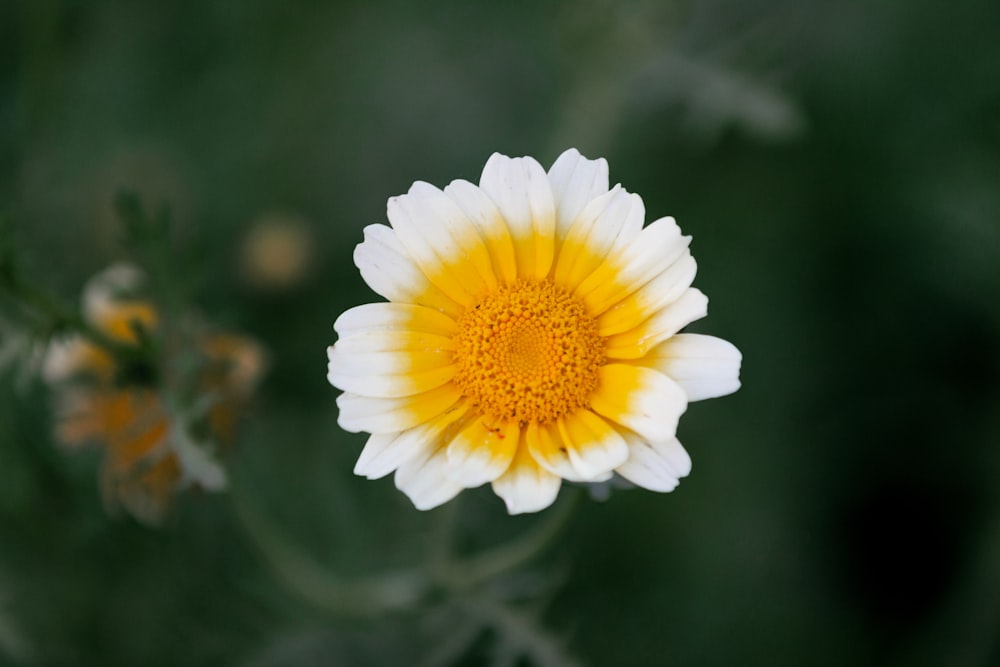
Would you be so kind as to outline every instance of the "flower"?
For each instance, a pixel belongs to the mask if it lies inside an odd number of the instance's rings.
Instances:
[[[697,266],[673,217],[661,218],[644,227],[643,200],[619,186],[609,189],[607,161],[586,159],[574,148],[563,153],[546,173],[536,160],[494,154],[486,163],[478,186],[458,179],[442,190],[421,181],[387,203],[389,225],[368,225],[353,257],[367,284],[389,302],[365,304],[345,311],[334,324],[339,340],[328,348],[328,381],[344,392],[338,399],[340,426],[348,431],[370,433],[354,472],[373,479],[395,471],[395,484],[422,510],[448,501],[462,490],[490,482],[510,513],[537,512],[554,502],[562,481],[601,482],[617,474],[636,485],[660,492],[671,491],[690,470],[690,458],[676,438],[677,423],[688,402],[727,394],[738,390],[741,354],[732,344],[711,336],[677,333],[707,313],[707,297],[691,286]]]
[[[212,491],[225,487],[224,471],[206,450],[206,442],[223,447],[234,439],[236,421],[258,380],[263,366],[263,352],[257,343],[238,336],[197,330],[190,349],[185,349],[186,340],[163,337],[159,311],[148,299],[135,296],[144,280],[141,271],[129,265],[117,264],[92,278],[83,290],[83,318],[114,350],[78,335],[52,344],[44,360],[44,379],[57,390],[56,415],[56,438],[68,447],[98,442],[105,450],[100,477],[103,498],[110,509],[120,506],[143,522],[156,523],[167,513],[178,490],[195,485]],[[181,400],[188,383],[191,400]],[[194,370],[190,378],[184,371],[185,362]],[[162,356],[154,353],[158,346],[163,348]],[[154,337],[159,346],[147,345]]]

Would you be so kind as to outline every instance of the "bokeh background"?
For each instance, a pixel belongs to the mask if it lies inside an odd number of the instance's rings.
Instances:
[[[0,664],[108,665],[340,665],[527,664],[640,665],[1000,665],[1000,4],[982,0],[801,2],[797,0],[424,2],[178,1],[0,1],[0,212],[18,259],[39,287],[74,305],[85,279],[128,253],[112,201],[122,187],[172,214],[177,279],[194,280],[190,305],[222,324],[259,338],[273,360],[230,466],[230,494],[185,494],[164,526],[152,527],[104,512],[97,487],[98,451],[65,451],[53,439],[50,396],[42,383],[9,364],[0,377]],[[420,179],[442,186],[454,178],[475,180],[491,152],[536,156],[545,166],[570,145],[610,161],[612,180],[643,196],[650,218],[674,214],[692,242],[711,313],[691,329],[732,339],[744,352],[743,389],[732,397],[691,405],[679,428],[695,467],[672,495],[616,489],[605,502],[581,495],[568,526],[548,549],[490,585],[510,613],[463,625],[446,598],[420,608],[359,615],[335,582],[425,564],[440,547],[446,517],[460,552],[472,552],[536,527],[544,517],[508,517],[487,488],[467,493],[454,506],[419,514],[388,480],[367,483],[350,474],[364,437],[341,432],[324,366],[334,318],[347,307],[373,299],[350,261],[364,225],[385,220],[385,200]]]

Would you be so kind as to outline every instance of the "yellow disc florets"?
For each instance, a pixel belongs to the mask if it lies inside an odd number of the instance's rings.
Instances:
[[[455,354],[459,369],[454,381],[474,408],[481,414],[500,423],[513,420],[523,423],[545,422],[559,417],[587,404],[598,383],[598,371],[604,360],[604,339],[598,334],[596,322],[587,312],[581,301],[565,290],[547,281],[520,281],[513,285],[500,288],[466,311],[459,319]]]

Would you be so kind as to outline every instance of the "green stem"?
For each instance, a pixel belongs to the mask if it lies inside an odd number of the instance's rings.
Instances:
[[[496,629],[502,640],[510,645],[507,649],[513,649],[515,660],[517,653],[529,658],[530,664],[546,667],[573,667],[579,664],[567,654],[561,642],[538,626],[529,616],[515,611],[486,597],[481,596],[463,601],[460,606],[464,611]]]
[[[340,616],[367,617],[390,611],[413,608],[426,596],[430,583],[419,570],[407,570],[384,573],[376,576],[352,579],[341,578],[291,546],[274,528],[236,492],[232,496],[236,517],[253,543],[290,590],[319,608]]]
[[[500,574],[511,571],[535,557],[550,545],[568,522],[577,504],[579,493],[571,493],[547,512],[541,520],[528,531],[511,542],[486,552],[452,564],[447,577],[451,587],[458,590],[465,590]]]
[[[434,581],[447,586],[455,560],[454,547],[454,536],[458,513],[458,506],[461,495],[437,510],[436,520],[428,534],[427,551],[427,562],[426,569],[430,578]]]
[[[79,334],[93,343],[119,358],[129,358],[144,354],[140,347],[120,343],[112,339],[86,321],[79,313],[66,307],[46,292],[21,280],[9,271],[0,283],[0,287],[9,293],[13,300],[35,313],[45,322],[44,326],[49,336],[67,332]]]

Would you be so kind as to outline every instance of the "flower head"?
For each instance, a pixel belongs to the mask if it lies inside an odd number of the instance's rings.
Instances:
[[[99,444],[105,451],[100,478],[105,503],[111,508],[121,506],[137,518],[152,524],[160,520],[169,508],[176,492],[193,484],[212,491],[225,486],[225,474],[206,449],[206,443],[223,447],[233,439],[236,419],[255,386],[262,370],[263,354],[257,343],[234,335],[197,330],[192,339],[162,335],[159,311],[149,299],[138,296],[144,275],[131,265],[117,264],[89,280],[83,295],[83,318],[106,343],[118,346],[112,350],[79,335],[50,345],[44,364],[44,377],[57,391],[56,414],[56,438],[65,445]],[[154,339],[157,345],[142,347]]]
[[[421,510],[437,506],[467,488],[490,482],[511,513],[539,511],[553,502],[563,480],[589,482],[608,480],[615,473],[635,484],[656,491],[671,491],[690,470],[690,459],[676,438],[677,424],[689,401],[724,395],[739,389],[740,352],[724,339],[677,332],[707,312],[707,297],[691,286],[697,266],[674,219],[663,217],[646,226],[642,198],[609,183],[606,160],[588,160],[572,149],[563,153],[546,173],[534,159],[493,155],[485,166],[478,186],[458,179],[442,190],[421,181],[388,202],[388,225],[369,225],[354,257],[365,281],[389,302],[362,305],[344,312],[335,323],[338,341],[328,349],[328,380],[341,391],[339,423],[346,431],[371,433],[354,471],[373,479],[395,472],[395,483]]]

